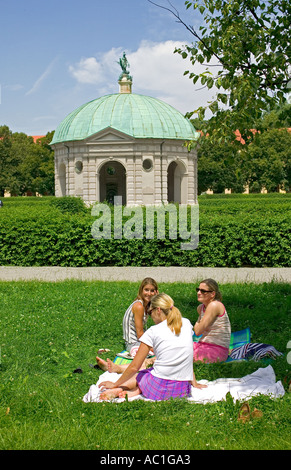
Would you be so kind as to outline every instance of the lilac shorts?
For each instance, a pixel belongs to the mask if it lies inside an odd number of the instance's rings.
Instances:
[[[200,361],[208,363],[220,362],[224,362],[228,357],[229,350],[221,346],[213,344],[201,342],[193,342],[193,361]]]
[[[140,371],[136,377],[136,381],[141,391],[142,395],[146,398],[157,401],[162,400],[167,400],[171,398],[180,398],[189,396],[191,393],[191,385],[189,381],[179,381],[162,379],[154,376],[151,373],[152,368],[146,369]]]

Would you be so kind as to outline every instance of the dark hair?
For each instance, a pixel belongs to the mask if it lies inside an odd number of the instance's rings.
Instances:
[[[203,283],[205,283],[208,287],[211,290],[215,292],[215,300],[223,301],[222,300],[222,295],[219,289],[218,283],[214,280],[210,278],[208,279],[206,279],[200,282],[200,284]]]

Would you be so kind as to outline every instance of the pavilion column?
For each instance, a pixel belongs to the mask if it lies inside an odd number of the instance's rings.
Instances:
[[[141,205],[143,204],[142,183],[142,156],[140,155],[135,155],[135,172],[134,179],[135,179],[134,183],[135,187],[135,205]]]
[[[82,159],[83,169],[82,168],[83,176],[83,185],[82,183],[83,189],[83,198],[85,202],[89,202],[89,172],[88,157],[84,156]]]
[[[187,204],[195,204],[195,162],[194,158],[189,156],[188,159],[188,177],[187,175],[188,181],[188,189],[187,200]]]
[[[69,158],[68,157],[67,166],[66,186],[66,195],[70,196],[74,196],[75,185],[74,182],[74,162]]]
[[[99,200],[99,195],[97,192],[97,179],[95,175],[95,159],[91,157],[88,156],[86,159],[87,173],[87,192],[88,202],[93,203],[91,202],[95,202]]]
[[[155,204],[161,204],[162,202],[162,193],[161,174],[162,174],[161,167],[161,156],[157,154],[154,158],[154,196]]]
[[[55,151],[54,165],[55,171],[55,195],[56,197],[60,197],[60,185],[59,176],[58,165],[58,161],[56,155],[56,149]]]
[[[127,164],[126,178],[127,196],[127,205],[130,206],[135,204],[135,194],[134,173],[134,163],[133,159],[128,159]]]
[[[167,204],[168,202],[168,177],[167,172],[168,174],[168,166],[167,157],[166,159],[165,156],[162,158],[161,165],[161,201],[162,203]]]
[[[198,172],[197,157],[197,153],[196,151],[193,160],[193,166],[194,184],[194,203],[197,204],[198,202]]]

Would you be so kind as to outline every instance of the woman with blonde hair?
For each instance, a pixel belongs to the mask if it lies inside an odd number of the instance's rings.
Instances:
[[[123,318],[123,337],[125,344],[125,348],[133,358],[136,353],[140,344],[140,338],[143,334],[148,317],[147,310],[152,297],[158,293],[158,286],[156,281],[150,277],[146,277],[141,283],[139,287],[138,293],[136,298],[127,309]]]
[[[155,324],[146,331],[140,338],[141,343],[137,353],[132,362],[115,383],[107,381],[100,383],[99,387],[106,390],[101,393],[100,398],[105,400],[117,397],[133,396],[141,393],[146,398],[153,400],[165,400],[173,398],[190,396],[191,390],[191,384],[199,388],[203,387],[196,382],[193,370],[193,344],[192,337],[193,329],[190,321],[182,316],[179,310],[175,307],[172,298],[168,295],[163,293],[152,297],[149,312]],[[152,348],[156,358],[152,368],[139,371],[143,362]]]
[[[227,359],[229,352],[229,347],[231,332],[231,324],[227,313],[225,307],[222,302],[222,296],[216,281],[212,279],[206,279],[201,281],[198,288],[196,288],[197,294],[197,298],[200,303],[197,308],[198,315],[198,319],[194,326],[195,335],[201,336],[198,342],[193,342],[193,355],[194,361],[201,361],[209,363],[216,362],[222,362]]]

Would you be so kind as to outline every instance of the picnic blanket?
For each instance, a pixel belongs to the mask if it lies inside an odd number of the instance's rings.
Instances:
[[[251,360],[258,361],[263,360],[267,358],[271,360],[283,355],[282,353],[276,350],[274,346],[268,344],[262,343],[251,343],[251,335],[250,328],[249,328],[236,332],[231,333],[230,345],[229,350],[230,350],[228,358],[225,362],[241,361],[246,360]]]
[[[186,399],[190,402],[203,404],[218,402],[226,399],[227,393],[230,393],[234,401],[244,401],[261,394],[266,395],[273,399],[281,397],[286,393],[280,380],[276,382],[275,372],[271,365],[266,366],[268,367],[260,368],[253,373],[241,378],[220,378],[214,381],[201,380],[197,382],[207,384],[207,388],[199,389],[191,387],[191,396]],[[92,402],[101,402],[100,397],[101,392],[98,386],[102,381],[109,380],[115,382],[121,375],[116,373],[111,373],[107,371],[101,374],[96,384],[91,385],[88,391],[83,398],[83,402],[87,403]],[[130,401],[140,399],[151,401],[140,395],[127,399]],[[120,403],[126,399],[121,398],[117,398],[111,401]]]
[[[251,340],[251,332],[249,327],[235,332],[231,332],[230,342],[229,349],[231,350],[238,347],[250,342]],[[203,335],[197,336],[195,334],[195,332],[193,335],[193,341],[197,343],[202,336]]]
[[[247,360],[251,359],[257,361],[263,360],[267,358],[272,359],[277,359],[275,358],[284,355],[275,349],[274,347],[268,344],[262,343],[248,343],[241,346],[234,348],[230,353],[228,358],[226,362],[230,362],[236,360],[236,361],[241,360]]]
[[[263,360],[267,358],[272,360],[284,354],[278,351],[271,345],[263,343],[251,343],[251,332],[249,327],[245,329],[230,333],[231,334],[229,350],[230,350],[226,363],[237,361],[251,360],[258,361]],[[117,364],[124,364],[129,363],[133,360],[128,351],[125,350],[118,354],[117,354],[113,362]],[[201,336],[197,336],[193,333],[193,341],[197,342]]]
[[[250,328],[247,328],[242,330],[234,332],[231,333],[230,344],[229,349],[231,350],[235,348],[237,348],[245,344],[250,342],[251,338],[251,335]],[[129,352],[125,350],[124,350],[120,352],[122,353],[118,353],[115,358],[113,362],[117,364],[124,364],[129,363],[131,362],[133,358],[131,357]],[[193,341],[195,342],[199,341],[199,338],[203,335],[199,336],[196,336],[194,332],[193,337]]]
[[[255,361],[263,360],[267,358],[271,360],[283,355],[282,353],[278,351],[272,345],[263,343],[251,343],[251,332],[250,328],[246,328],[243,330],[231,332],[229,347],[229,356],[225,362],[242,361],[247,361],[251,359]],[[117,364],[128,364],[133,360],[128,351],[124,350],[117,354],[113,362]],[[193,341],[197,342],[201,336],[196,336],[194,332],[193,337]]]

